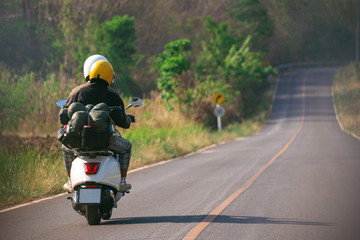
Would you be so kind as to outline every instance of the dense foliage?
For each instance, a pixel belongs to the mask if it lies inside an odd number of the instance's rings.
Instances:
[[[191,51],[191,41],[188,39],[179,39],[181,40],[174,41],[167,44],[163,53],[159,54],[156,62],[156,66],[159,72],[159,77],[157,80],[158,87],[162,92],[162,98],[166,100],[175,100],[180,104],[183,100],[183,92],[186,88],[181,80],[180,76],[184,73],[188,71],[190,68],[189,52]]]
[[[262,95],[267,88],[266,76],[273,73],[270,63],[274,65],[287,62],[326,60],[350,60],[354,58],[355,35],[356,1],[300,0],[199,0],[195,1],[155,0],[150,4],[144,4],[144,0],[103,0],[85,1],[63,0],[5,0],[0,2],[0,43],[3,48],[0,54],[1,80],[0,94],[1,130],[9,123],[15,129],[19,122],[26,119],[42,121],[45,126],[52,118],[35,116],[48,116],[56,113],[57,109],[44,103],[67,97],[69,90],[83,81],[82,66],[85,59],[92,54],[104,54],[114,66],[117,82],[113,86],[124,96],[136,95],[141,96],[150,96],[152,91],[160,93],[170,106],[180,108],[189,116],[195,116],[200,122],[205,122],[212,110],[211,97],[217,92],[221,92],[226,98],[224,105],[227,109],[227,118],[234,121],[251,116],[262,108]],[[29,109],[29,101],[36,107]]]
[[[134,17],[130,18],[126,15],[122,16],[124,17],[116,16],[111,20],[103,23],[101,28],[98,29],[98,39],[96,39],[97,44],[96,47],[96,52],[99,52],[106,56],[116,70],[116,76],[120,81],[115,82],[117,88],[121,89],[124,94],[128,95],[130,94],[129,87],[133,84],[133,80],[130,74],[133,69],[135,64],[134,55],[137,49],[134,45],[136,39],[135,22]]]
[[[266,81],[266,77],[277,72],[271,66],[264,66],[265,58],[265,54],[260,52],[253,52],[250,48],[251,36],[244,37],[241,35],[236,35],[228,29],[227,24],[214,22],[212,18],[206,18],[205,23],[206,33],[204,38],[200,42],[201,48],[201,52],[191,57],[191,41],[188,39],[183,39],[172,42],[166,45],[164,51],[157,57],[157,66],[160,76],[157,80],[158,85],[162,92],[163,98],[169,101],[173,100],[188,109],[198,106],[210,105],[209,101],[217,92],[221,92],[232,106],[234,111],[229,113],[234,115],[235,119],[239,121],[241,115],[250,116],[257,111],[262,94],[268,85]],[[189,111],[193,114],[196,113],[200,115],[207,113],[197,108],[196,111]],[[192,65],[190,63],[190,57],[194,61]],[[198,119],[202,116],[196,116]]]

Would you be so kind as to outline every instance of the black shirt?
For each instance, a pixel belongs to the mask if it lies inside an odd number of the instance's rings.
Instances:
[[[67,115],[67,111],[64,111],[74,102],[79,102],[86,106],[87,104],[91,104],[95,105],[99,103],[106,103],[110,107],[119,107],[109,113],[111,117],[117,126],[124,128],[130,128],[130,122],[125,113],[124,104],[121,98],[117,92],[112,88],[108,86],[107,82],[99,79],[94,81],[83,84],[73,89],[70,94],[65,104],[60,111],[60,122],[65,125],[69,119],[66,119]]]

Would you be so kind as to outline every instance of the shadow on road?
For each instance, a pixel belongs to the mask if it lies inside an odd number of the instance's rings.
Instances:
[[[237,216],[219,215],[212,223],[226,223],[249,224],[279,224],[298,225],[307,226],[305,225],[314,226],[334,226],[334,223],[322,222],[309,221],[289,219],[271,218],[263,217],[241,216]],[[189,215],[187,216],[157,216],[145,217],[123,218],[116,218],[102,223],[102,225],[117,225],[136,224],[159,223],[198,223],[203,221],[209,215]]]

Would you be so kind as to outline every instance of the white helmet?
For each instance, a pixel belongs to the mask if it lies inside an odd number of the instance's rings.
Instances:
[[[96,62],[96,61],[103,60],[108,61],[104,56],[100,55],[93,55],[89,57],[88,57],[85,62],[84,65],[83,70],[84,76],[87,82],[89,79],[89,75],[92,64]]]

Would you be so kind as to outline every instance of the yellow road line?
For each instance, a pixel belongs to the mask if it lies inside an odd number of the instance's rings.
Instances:
[[[220,215],[223,210],[227,207],[238,197],[252,185],[262,174],[268,167],[274,163],[276,159],[284,153],[295,139],[302,129],[304,124],[305,114],[305,99],[306,81],[307,75],[306,75],[303,82],[302,105],[302,116],[300,125],[298,129],[289,141],[276,155],[272,157],[270,161],[268,162],[259,170],[240,188],[236,191],[229,197],[217,207],[201,222],[194,227],[182,240],[192,240],[196,239],[205,228],[209,225]]]

